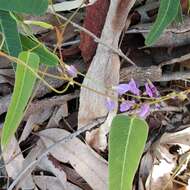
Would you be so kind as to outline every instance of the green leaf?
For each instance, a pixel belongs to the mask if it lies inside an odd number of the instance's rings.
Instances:
[[[28,37],[21,35],[21,39],[22,45],[24,50],[28,50],[33,49],[32,52],[34,52],[39,55],[40,59],[40,62],[43,64],[45,64],[49,66],[56,66],[59,62],[59,60],[57,56],[49,51],[43,44],[39,44],[39,43],[33,40]]]
[[[139,162],[145,145],[148,133],[148,126],[145,121],[135,117],[130,117],[121,115],[115,117],[112,122],[111,130],[109,136],[109,190],[132,190],[132,184],[135,173],[138,167]]]
[[[45,22],[32,20],[24,20],[24,22],[23,20],[24,24],[30,25],[34,25],[47,29],[53,29],[54,28],[53,25],[50,24]]]
[[[180,3],[178,10],[178,12],[176,16],[174,21],[177,23],[182,23],[183,21],[183,16],[181,4]]]
[[[22,119],[25,108],[32,93],[34,85],[36,81],[36,76],[26,67],[20,64],[17,64],[15,84],[11,101],[8,110],[5,120],[2,133],[1,144],[4,149],[8,143],[11,137],[15,132],[19,125]],[[23,61],[35,71],[37,72],[37,71],[39,67],[39,62],[40,60],[38,55],[34,53],[27,51],[29,52],[24,51],[26,52],[21,52],[19,55],[19,59]]]
[[[0,10],[11,11],[17,12],[20,13],[24,13],[38,15],[44,14],[48,7],[48,0],[0,0]]]
[[[155,23],[154,23],[152,28],[145,41],[145,44],[148,46],[150,46],[157,41],[164,29],[175,19],[179,9],[180,4],[180,0],[160,0],[160,5],[157,18],[156,19]]]
[[[16,21],[11,17],[10,13],[6,11],[1,11],[0,9],[0,25],[1,31],[2,31],[4,36],[6,49],[9,55],[13,56],[14,57],[18,57],[18,54],[22,51],[22,47],[19,34],[18,32],[17,25]],[[15,66],[14,67],[15,69]]]

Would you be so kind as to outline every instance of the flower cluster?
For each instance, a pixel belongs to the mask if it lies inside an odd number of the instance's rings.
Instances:
[[[123,84],[119,84],[118,86],[113,87],[114,91],[115,89],[116,91],[120,97],[124,95],[125,93],[129,92],[133,95],[133,99],[129,100],[123,100],[120,105],[119,110],[120,108],[120,112],[133,111],[132,113],[134,113],[134,108],[138,107],[136,106],[138,105],[142,105],[136,111],[135,109],[135,114],[139,116],[139,117],[146,118],[150,112],[150,105],[147,103],[142,103],[138,102],[139,100],[137,97],[140,97],[141,93],[141,92],[137,84],[134,80],[135,79],[131,79],[128,83]],[[156,98],[159,97],[159,93],[157,89],[153,84],[152,82],[148,80],[145,84],[145,93],[148,97],[152,98]],[[107,99],[106,102],[106,106],[110,112],[116,108],[116,104],[110,99]],[[135,97],[136,96],[136,99]]]

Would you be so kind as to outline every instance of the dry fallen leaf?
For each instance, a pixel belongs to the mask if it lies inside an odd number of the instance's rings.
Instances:
[[[177,186],[173,179],[178,179],[175,177],[182,177],[186,174],[182,171],[188,171],[188,162],[190,146],[189,141],[189,127],[186,128],[180,131],[172,133],[164,133],[159,140],[158,140],[151,145],[150,152],[147,152],[142,159],[140,170],[140,176],[142,176],[144,181],[146,181],[146,190],[155,190],[153,189],[160,190],[177,190],[182,186]],[[150,165],[147,169],[146,167],[149,165],[150,156],[154,159],[154,163],[152,163],[152,169]],[[176,153],[172,153],[169,148],[174,146],[178,146],[174,149],[176,149]],[[188,189],[188,185],[187,187],[183,187],[185,188]],[[176,148],[179,147],[180,149]],[[148,178],[147,176],[148,173]],[[187,179],[189,178],[188,176]]]
[[[3,97],[0,99],[0,115],[6,112],[8,108],[11,98],[11,95],[7,95]]]
[[[53,190],[63,190],[63,188],[61,184],[56,177],[48,176],[33,176],[34,181],[38,187],[42,190],[52,189]]]
[[[34,114],[30,115],[25,126],[21,136],[19,140],[19,143],[25,140],[26,140],[26,139],[29,135],[33,129],[34,126],[37,125],[41,124],[46,120],[49,118],[52,113],[53,109],[52,108],[48,108],[48,109],[43,110],[40,112],[38,112]]]
[[[56,127],[54,126],[59,126],[59,124],[60,120],[69,115],[68,111],[68,107],[67,103],[64,102],[63,105],[62,105],[57,109],[55,109],[53,114],[52,115],[52,116],[49,121],[46,127],[47,128]]]
[[[59,3],[53,4],[53,9],[51,4],[50,6],[49,4],[48,11],[48,12],[52,12],[57,11],[55,12],[64,11],[69,11],[73,9],[75,9],[81,6],[82,4],[82,8],[83,7],[87,5],[90,5],[96,2],[96,0],[89,0],[88,3],[89,4],[84,4],[84,0],[74,0],[70,1],[66,1]]]
[[[50,150],[50,153],[58,160],[65,163],[70,163],[80,176],[84,178],[89,185],[95,190],[98,190],[107,189],[108,177],[108,167],[106,161],[102,158],[85,144],[77,138],[72,138],[69,142],[56,145],[56,147]],[[62,129],[52,128],[40,132],[41,138],[46,147],[48,147],[55,142],[60,139],[70,134],[70,133]]]
[[[19,174],[24,168],[24,158],[22,154],[19,146],[17,141],[15,137],[13,136],[9,144],[3,153],[3,157],[7,173],[10,178],[15,179],[16,179]],[[30,171],[28,171],[23,179],[21,179],[20,184],[19,182],[18,187],[20,187],[23,189],[34,189],[36,188],[34,183],[33,182],[32,175],[31,177]]]
[[[83,24],[84,29],[85,28],[94,34],[98,37],[100,37],[107,13],[109,5],[109,0],[98,0],[92,5],[87,7]],[[92,37],[91,37],[84,32],[81,32],[80,36],[81,40],[80,43],[80,47],[81,53],[85,62],[85,63],[89,63],[92,59],[96,51],[97,45],[97,44]]]
[[[38,167],[43,170],[46,171],[50,172],[56,176],[56,179],[59,183],[62,189],[68,189],[69,183],[68,185],[67,178],[67,177],[63,169],[57,165],[55,165],[51,158],[50,160],[50,155],[46,155],[38,164]],[[25,159],[24,164],[22,165],[26,165],[26,166],[37,159],[45,150],[46,148],[42,141],[40,139],[37,143],[37,144],[29,153]]]
[[[61,184],[60,185],[60,181],[55,177],[49,176],[33,176],[34,181],[41,190],[80,190],[82,189],[68,182],[68,186],[67,189],[63,188]]]
[[[157,143],[155,147],[154,145],[153,157],[154,157],[153,165],[151,170],[149,170],[149,175],[147,179],[146,180],[146,190],[152,190],[154,189],[159,190],[163,190],[163,187],[166,187],[165,190],[173,190],[173,184],[172,179],[170,174],[175,167],[177,163],[174,155],[171,155],[166,147],[163,147],[158,144]],[[142,173],[141,175],[143,175]]]
[[[39,167],[45,170],[53,173],[57,178],[61,184],[63,188],[67,189],[67,178],[65,173],[60,167],[55,165],[51,160],[50,158],[49,160],[49,156],[47,156],[43,158],[39,165]]]
[[[160,139],[160,143],[163,144],[182,144],[190,146],[190,127],[186,126],[188,127],[183,130],[173,133],[164,133]]]

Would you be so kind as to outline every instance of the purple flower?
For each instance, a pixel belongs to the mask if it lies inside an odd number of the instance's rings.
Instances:
[[[139,109],[137,113],[139,117],[144,118],[146,118],[149,113],[150,109],[150,108],[149,104],[143,104],[140,109]]]
[[[132,78],[128,84],[120,84],[116,87],[113,88],[117,90],[115,91],[117,91],[119,95],[122,95],[129,91],[134,94],[139,96],[140,95],[140,91],[137,86],[134,80]]]
[[[116,87],[115,88],[119,95],[122,95],[129,91],[129,85],[127,84],[120,84]]]
[[[134,105],[135,101],[125,101],[121,103],[120,106],[120,111],[123,112],[127,111]]]
[[[155,107],[156,109],[160,109],[161,107],[158,103],[154,105],[156,106]]]
[[[159,92],[158,91],[151,81],[147,81],[149,82],[145,83],[146,94],[151,97],[158,97],[159,96]]]
[[[139,96],[140,95],[140,91],[137,86],[134,80],[135,79],[131,79],[128,85],[129,85],[129,91],[134,94]]]
[[[74,78],[77,77],[77,73],[78,73],[77,69],[72,65],[68,66],[67,64],[66,67],[66,68],[69,75]]]
[[[114,110],[116,106],[114,101],[109,98],[107,98],[105,104],[108,110],[109,111],[113,111]]]
[[[151,88],[150,88],[148,83],[145,83],[146,94],[150,97],[153,97],[153,93]]]

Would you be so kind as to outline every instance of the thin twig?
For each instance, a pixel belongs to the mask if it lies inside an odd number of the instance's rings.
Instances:
[[[53,14],[55,14],[62,19],[66,21],[70,21],[68,22],[73,25],[75,27],[81,31],[85,32],[87,34],[93,38],[95,42],[96,42],[103,45],[109,49],[116,53],[123,58],[128,62],[134,66],[136,66],[136,64],[130,59],[119,49],[113,47],[109,44],[108,44],[105,42],[104,42],[99,38],[91,32],[83,27],[69,20],[67,20],[69,19],[65,17],[56,13]]]
[[[143,29],[133,28],[128,30],[124,33],[128,34],[141,33],[148,33],[152,30],[150,29]],[[171,29],[166,29],[165,28],[164,33],[169,33],[170,32],[176,34],[185,33],[190,31],[190,28],[183,29],[181,30],[173,28]]]
[[[167,81],[178,80],[182,80],[190,78],[190,72],[174,72],[176,73],[168,74],[163,74],[161,78],[158,80],[156,81]]]
[[[160,64],[161,67],[167,65],[169,65],[182,62],[189,60],[190,60],[190,53],[183,55],[179,57],[171,59],[172,60],[165,61]]]
[[[17,184],[20,180],[25,174],[27,171],[37,165],[49,152],[59,144],[62,143],[66,143],[79,135],[84,132],[90,130],[96,126],[104,122],[105,118],[106,117],[104,117],[95,120],[89,124],[79,129],[75,132],[67,136],[60,139],[53,144],[48,147],[38,158],[38,159],[32,162],[23,170],[20,173],[17,177],[12,183],[7,190],[13,190],[13,189]]]

